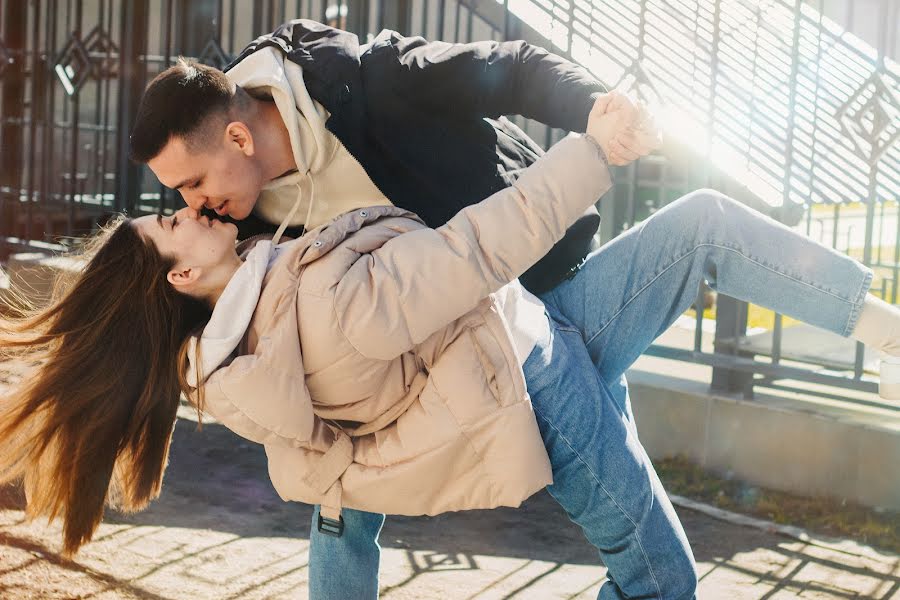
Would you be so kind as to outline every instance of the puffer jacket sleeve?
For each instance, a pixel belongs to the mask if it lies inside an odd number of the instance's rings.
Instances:
[[[304,380],[302,358],[298,352],[293,356],[281,356],[278,363],[290,368],[276,368],[269,366],[271,361],[262,360],[263,355],[276,343],[271,337],[264,337],[259,340],[253,353],[236,357],[228,365],[220,367],[205,380],[203,410],[243,438],[262,444],[301,447],[306,446],[313,435],[315,420],[310,396]],[[274,335],[298,335],[295,326],[283,328]]]
[[[376,250],[362,255],[350,267],[334,290],[335,316],[347,340],[364,356],[385,360],[398,356],[472,309],[490,294],[516,278],[549,250],[588,206],[597,201],[611,186],[610,173],[598,144],[586,136],[571,136],[558,143],[544,156],[523,172],[515,184],[462,211],[441,228],[416,230],[395,237]]]

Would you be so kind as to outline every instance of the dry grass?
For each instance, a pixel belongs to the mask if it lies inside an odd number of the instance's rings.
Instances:
[[[701,501],[723,509],[767,519],[776,523],[797,526],[823,535],[853,539],[859,542],[900,554],[900,512],[881,511],[838,499],[805,497],[758,487],[736,480],[719,477],[700,468],[683,457],[677,457],[655,461],[656,468],[668,492]]]

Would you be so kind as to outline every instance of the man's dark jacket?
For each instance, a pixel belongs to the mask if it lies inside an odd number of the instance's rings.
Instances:
[[[503,115],[521,115],[557,128],[583,133],[593,102],[606,88],[579,66],[522,41],[457,44],[429,42],[419,37],[404,37],[393,31],[383,31],[369,44],[361,46],[356,35],[309,20],[293,20],[249,44],[225,71],[262,47],[277,47],[303,69],[304,81],[311,96],[331,113],[325,125],[360,163],[374,183],[393,204],[418,214],[431,228],[443,225],[462,208],[480,201],[511,184],[520,172],[542,155],[542,149]],[[547,256],[520,278],[523,284],[536,294],[554,287],[594,248],[593,236],[600,222],[596,209],[589,210]],[[238,223],[241,238],[275,228],[254,215]]]

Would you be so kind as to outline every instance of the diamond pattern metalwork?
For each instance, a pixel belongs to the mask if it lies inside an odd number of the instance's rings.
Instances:
[[[659,106],[664,103],[664,99],[662,95],[647,72],[643,67],[639,61],[634,61],[622,76],[618,83],[613,88],[624,93],[631,93],[639,100],[651,106]]]
[[[83,44],[97,67],[97,69],[94,74],[99,77],[114,78],[118,76],[118,71],[117,69],[119,48],[112,40],[108,33],[102,29],[98,24],[85,38]]]
[[[12,54],[4,44],[2,38],[0,38],[0,78],[2,78],[4,74],[7,69],[14,61]]]
[[[94,66],[87,49],[77,33],[73,33],[63,50],[54,61],[53,67],[68,96],[75,96],[88,78],[93,74]]]
[[[224,51],[217,40],[213,38],[209,40],[198,57],[198,62],[222,69],[231,62],[232,58],[229,54]]]
[[[859,156],[874,166],[880,159],[900,138],[900,100],[897,95],[884,80],[880,73],[876,72],[840,107],[836,115],[843,131],[852,142]]]

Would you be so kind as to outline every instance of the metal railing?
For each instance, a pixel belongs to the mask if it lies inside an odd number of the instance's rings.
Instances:
[[[66,237],[87,233],[114,211],[148,212],[172,210],[181,200],[160,185],[147,170],[127,161],[127,135],[145,82],[184,54],[221,67],[250,40],[292,17],[314,18],[354,31],[363,39],[385,27],[450,41],[527,39],[583,64],[610,87],[625,84],[658,109],[670,140],[664,152],[617,171],[615,190],[600,203],[603,239],[611,238],[674,199],[700,186],[717,188],[876,268],[879,292],[896,303],[900,258],[898,202],[900,195],[900,72],[898,65],[822,15],[820,3],[795,0],[623,0],[619,1],[483,0],[330,1],[326,0],[0,0],[0,252],[41,244],[66,244]],[[865,376],[863,349],[858,346],[844,366],[783,351],[785,328],[781,316],[774,316],[770,343],[762,347],[747,335],[748,306],[721,296],[717,299],[715,344],[710,352],[699,313],[692,348],[653,347],[651,353],[714,366],[713,386],[751,394],[754,386],[792,378],[872,391],[875,384]],[[546,147],[566,133],[518,118],[515,122]]]

